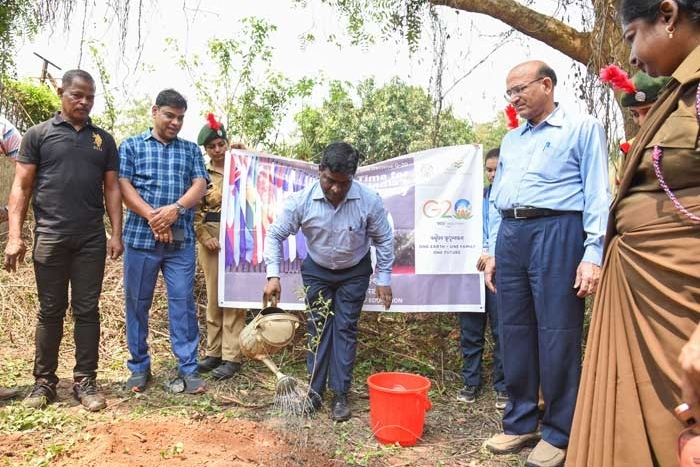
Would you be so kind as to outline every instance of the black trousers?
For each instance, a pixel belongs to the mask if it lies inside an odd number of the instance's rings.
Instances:
[[[102,231],[73,235],[61,235],[40,233],[36,233],[33,255],[34,267],[40,308],[35,333],[35,358],[33,374],[35,378],[43,378],[54,383],[58,381],[56,374],[59,348],[63,335],[63,326],[68,304],[68,292],[70,284],[71,297],[70,301],[74,322],[75,364],[73,375],[75,379],[96,376],[99,356],[100,323],[98,305],[102,287],[106,255],[106,234]]]
[[[307,368],[311,377],[311,389],[321,395],[325,392],[326,384],[334,393],[347,393],[350,389],[356,354],[359,317],[366,295],[372,270],[369,252],[357,265],[343,270],[332,270],[319,266],[308,255],[302,264],[301,270],[303,282],[306,289],[306,298],[310,311],[307,324],[309,350],[307,354]]]

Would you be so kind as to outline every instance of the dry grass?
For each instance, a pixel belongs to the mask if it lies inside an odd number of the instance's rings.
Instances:
[[[390,314],[380,321],[375,313],[363,313],[360,323],[360,338],[354,384],[351,399],[355,412],[361,416],[345,424],[332,424],[323,416],[312,423],[321,427],[310,436],[308,419],[280,421],[272,415],[276,379],[260,362],[247,362],[237,377],[225,382],[211,382],[206,396],[196,399],[185,396],[169,396],[160,389],[149,390],[143,397],[135,398],[123,389],[121,383],[128,374],[123,307],[122,264],[119,260],[107,263],[100,305],[102,323],[99,380],[110,398],[128,417],[140,417],[155,413],[176,413],[188,418],[216,416],[242,417],[273,425],[301,445],[314,447],[325,452],[332,452],[347,465],[385,466],[394,465],[483,466],[523,465],[523,457],[509,456],[494,458],[480,449],[481,443],[499,428],[500,413],[493,408],[493,396],[486,389],[477,404],[466,406],[454,402],[454,395],[461,386],[461,359],[455,334],[457,320],[453,313]],[[434,408],[426,414],[424,438],[414,450],[399,450],[389,447],[377,448],[366,420],[369,404],[365,379],[371,374],[383,371],[403,371],[422,374],[432,381],[430,396]],[[27,391],[31,384],[34,347],[33,336],[38,306],[31,260],[27,258],[16,274],[0,271],[0,340],[3,346],[3,359],[0,365],[0,385],[15,386]],[[149,342],[158,386],[174,373],[176,363],[171,353],[168,333],[167,302],[162,280],[158,281],[151,313]],[[284,373],[302,379],[306,379],[304,337],[301,328],[294,345],[275,355],[274,359]],[[60,353],[59,378],[69,379],[72,373],[74,347],[72,336],[72,320],[68,316]],[[199,272],[196,277],[195,294],[202,333],[200,342],[205,343],[204,318],[206,298],[203,276]],[[0,245],[4,246],[7,237],[0,224]]]

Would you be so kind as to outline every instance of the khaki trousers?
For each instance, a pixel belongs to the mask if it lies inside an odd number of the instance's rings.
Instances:
[[[218,305],[218,252],[214,252],[198,243],[198,261],[204,273],[207,293],[207,307],[206,311],[207,339],[206,356],[219,357],[226,361],[241,362],[241,357],[239,335],[245,325],[246,309],[230,308],[223,308]]]

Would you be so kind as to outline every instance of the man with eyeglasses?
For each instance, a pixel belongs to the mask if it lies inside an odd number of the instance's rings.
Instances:
[[[151,307],[158,273],[162,271],[166,287],[171,347],[178,360],[178,377],[166,384],[166,390],[196,394],[205,392],[205,385],[198,373],[198,352],[199,330],[194,299],[195,253],[194,208],[205,194],[209,179],[199,147],[195,143],[178,138],[187,108],[187,102],[181,94],[171,88],[159,92],[152,110],[153,127],[122,142],[119,148],[120,163],[119,180],[127,210],[124,231],[124,282],[127,344],[131,357],[126,364],[131,374],[126,383],[127,389],[137,393],[145,391],[151,376],[151,362],[147,344],[149,311]]]
[[[581,345],[584,311],[584,298],[596,291],[601,266],[603,238],[606,226],[609,200],[607,168],[607,145],[603,127],[594,117],[565,110],[553,99],[557,79],[555,72],[543,61],[529,61],[513,67],[506,79],[506,98],[526,122],[508,133],[502,141],[499,162],[490,200],[489,258],[485,268],[486,285],[497,293],[505,382],[509,401],[503,415],[503,432],[490,438],[484,445],[492,452],[499,454],[517,452],[525,446],[537,444],[526,460],[529,467],[556,467],[564,464],[581,370]],[[538,407],[540,385],[545,403],[545,410],[540,422]]]

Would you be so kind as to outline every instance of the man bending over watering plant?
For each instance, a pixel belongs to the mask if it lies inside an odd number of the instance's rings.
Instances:
[[[307,326],[309,350],[307,354],[307,368],[311,376],[310,406],[315,410],[320,409],[326,386],[334,393],[331,406],[331,419],[335,421],[347,421],[351,415],[347,398],[356,357],[358,322],[372,272],[370,253],[370,241],[375,246],[377,262],[376,293],[387,311],[392,302],[391,270],[394,259],[393,234],[382,199],[375,191],[353,180],[359,161],[359,152],[348,143],[335,142],[325,148],[319,168],[319,180],[289,198],[266,234],[264,252],[268,279],[263,292],[266,300],[278,300],[281,294],[280,273],[284,240],[301,230],[307,244],[308,254],[301,267],[302,278],[306,293],[308,312]]]

